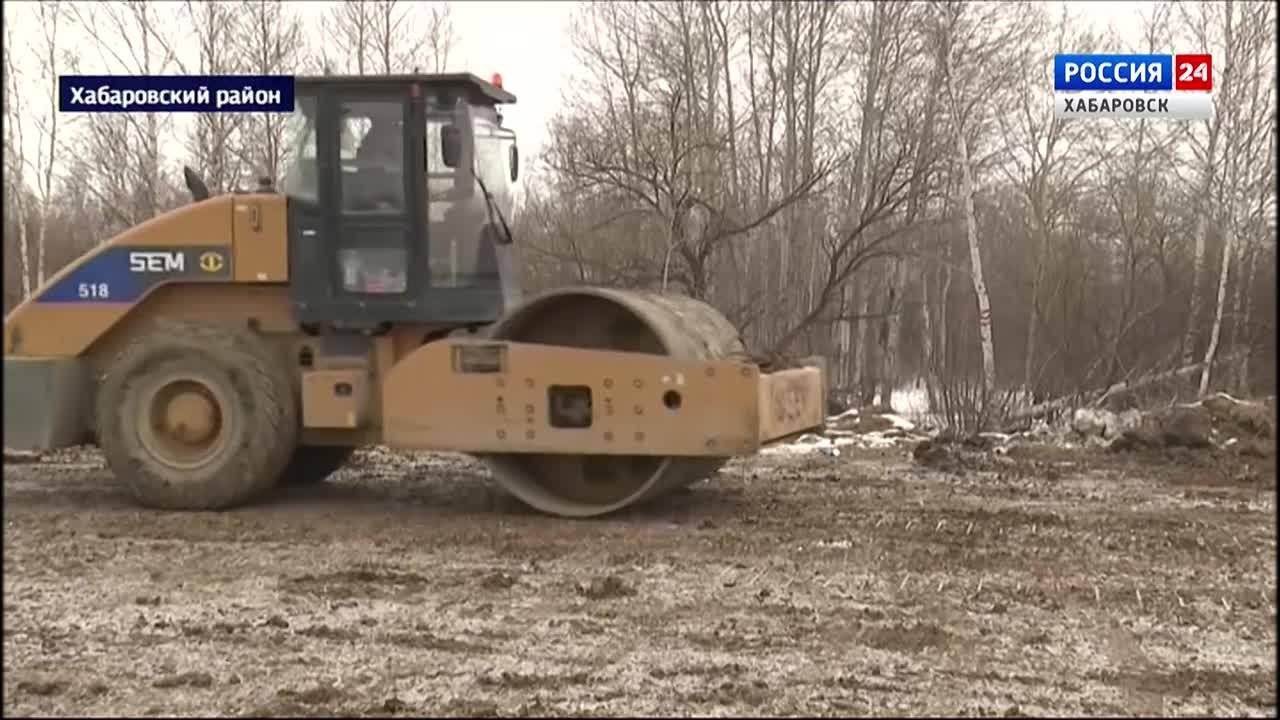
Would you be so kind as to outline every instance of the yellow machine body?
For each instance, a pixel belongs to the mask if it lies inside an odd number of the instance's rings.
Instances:
[[[510,140],[494,107],[515,97],[470,75],[299,79],[297,124],[314,149],[291,171],[306,187],[211,197],[190,169],[187,182],[196,201],[133,227],[65,267],[4,319],[5,443],[8,448],[44,450],[95,441],[143,504],[180,509],[228,508],[295,474],[328,475],[355,447],[382,442],[398,448],[464,451],[485,459],[501,486],[541,510],[570,517],[604,514],[706,476],[732,456],[754,453],[762,444],[822,426],[826,405],[821,360],[766,373],[744,355],[737,331],[712,307],[684,296],[588,287],[562,289],[520,302],[509,252],[512,238],[489,186],[518,171],[514,145],[506,169],[500,149]],[[409,277],[403,294],[341,294],[334,258],[366,251],[382,254],[392,241],[407,259],[378,271]],[[341,102],[374,115],[369,92],[382,92],[381,141],[403,142],[403,152],[388,159],[337,158]],[[436,262],[454,262],[462,240],[487,249],[494,265],[477,285],[435,283]],[[351,190],[402,193],[400,206],[345,207]],[[430,124],[440,125],[441,160],[426,151]]]
[[[820,426],[823,421],[822,373],[818,367],[803,367],[766,374],[744,360],[692,361],[658,355],[465,338],[446,338],[422,345],[432,326],[402,326],[373,339],[368,357],[327,359],[293,321],[287,295],[288,265],[283,196],[265,194],[223,196],[184,206],[131,229],[69,265],[4,320],[6,386],[16,401],[35,372],[14,369],[73,363],[85,384],[52,392],[78,402],[49,408],[48,425],[74,429],[58,442],[46,429],[17,427],[41,420],[31,407],[5,407],[6,446],[42,449],[82,441],[92,425],[61,414],[84,415],[79,402],[92,394],[91,382],[131,339],[163,327],[165,321],[192,321],[253,329],[278,344],[284,361],[309,353],[313,366],[299,367],[303,426],[318,443],[383,442],[397,447],[482,452],[533,452],[715,456],[750,454],[766,442]],[[552,428],[548,420],[548,387],[586,387],[597,411],[591,428]],[[136,268],[147,262],[160,269],[173,257],[181,257],[139,293],[133,289],[115,299],[121,273],[114,267],[92,272],[109,261],[126,268],[131,256]],[[624,296],[628,293],[584,288],[567,291]],[[335,395],[333,387],[346,383],[358,390],[349,395]]]

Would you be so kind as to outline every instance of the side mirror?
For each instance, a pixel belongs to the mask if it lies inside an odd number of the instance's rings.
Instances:
[[[460,163],[462,152],[462,140],[460,130],[453,124],[441,126],[441,154],[444,165],[450,168],[456,168]]]
[[[519,154],[517,146],[513,144],[509,149],[510,178],[513,183],[518,179],[519,173]]]

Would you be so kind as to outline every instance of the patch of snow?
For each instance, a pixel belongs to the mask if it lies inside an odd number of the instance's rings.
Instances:
[[[849,437],[827,438],[811,434],[807,434],[789,443],[776,444],[765,447],[760,450],[761,454],[805,454],[819,452],[824,452],[828,454],[838,454],[838,448],[854,444],[855,440]]]
[[[861,447],[879,449],[894,447],[900,442],[899,438],[887,436],[884,432],[869,432],[859,436],[857,444]]]
[[[920,422],[928,416],[928,398],[926,389],[922,386],[917,386],[913,384],[891,391],[891,406],[907,417]]]
[[[841,448],[852,447],[868,449],[883,449],[897,447],[906,439],[897,429],[880,432],[873,432],[827,437],[807,434],[788,443],[777,444],[764,447],[760,450],[760,454],[785,455],[820,453],[839,458]]]
[[[910,421],[896,414],[891,413],[887,413],[879,416],[891,422],[897,429],[909,432],[915,430],[916,425]]]
[[[858,417],[860,414],[860,409],[856,408],[852,408],[841,413],[827,418],[827,422],[832,422],[847,418],[850,419]]]

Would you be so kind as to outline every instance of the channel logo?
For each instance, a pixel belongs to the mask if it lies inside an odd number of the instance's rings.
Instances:
[[[1149,118],[1179,120],[1206,120],[1212,117],[1213,64],[1211,54],[1059,54],[1054,57],[1055,114],[1061,118]]]

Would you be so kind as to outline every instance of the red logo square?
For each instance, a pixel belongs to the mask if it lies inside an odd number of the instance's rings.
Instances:
[[[1174,89],[1180,91],[1211,91],[1213,82],[1212,69],[1212,56],[1208,54],[1179,54],[1174,56]]]

